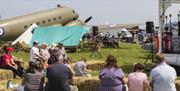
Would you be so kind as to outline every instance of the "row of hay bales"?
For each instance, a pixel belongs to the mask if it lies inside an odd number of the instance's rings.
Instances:
[[[98,71],[103,68],[104,64],[103,62],[93,61],[95,62],[90,61],[89,63],[88,61],[87,68],[89,70]],[[0,69],[0,80],[9,79],[11,79],[13,76],[13,72],[10,70],[8,70]]]
[[[93,77],[89,78],[85,77],[74,77],[72,82],[70,83],[73,85],[77,86],[79,90],[80,91],[98,91],[98,89],[100,81],[98,78],[99,77]],[[176,87],[177,91],[180,91],[180,80],[177,80],[176,83]],[[128,82],[126,78],[125,80],[126,84]]]

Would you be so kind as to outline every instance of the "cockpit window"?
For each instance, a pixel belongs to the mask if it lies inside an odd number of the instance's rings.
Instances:
[[[75,10],[73,10],[73,13],[75,13]]]

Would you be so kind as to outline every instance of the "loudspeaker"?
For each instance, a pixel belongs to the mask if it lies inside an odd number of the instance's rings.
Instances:
[[[93,26],[92,29],[93,30],[93,34],[94,36],[98,35],[98,26]]]
[[[180,36],[180,20],[178,23],[178,36]]]
[[[146,22],[146,32],[149,33],[153,33],[154,31],[154,25],[153,21],[150,21]]]

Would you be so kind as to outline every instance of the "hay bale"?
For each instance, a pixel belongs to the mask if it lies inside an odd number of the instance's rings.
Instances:
[[[0,77],[1,81],[3,79],[8,79],[13,77],[13,72],[10,70],[0,69]]]
[[[97,90],[99,86],[99,81],[98,77],[93,77],[89,78],[85,77],[74,77],[72,82],[70,83],[73,85],[77,86],[79,90],[80,91],[97,91]]]
[[[89,70],[98,71],[102,69],[104,67],[105,63],[101,61],[91,61],[87,63],[87,69]]]
[[[73,85],[78,87],[79,91],[97,91],[99,86],[100,81],[98,77],[90,77],[92,78],[84,77],[73,77],[73,79],[70,83]],[[127,79],[125,77],[124,81],[125,79],[125,83],[127,83]]]

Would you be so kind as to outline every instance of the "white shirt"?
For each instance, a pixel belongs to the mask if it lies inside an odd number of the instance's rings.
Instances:
[[[59,49],[60,54],[65,55],[66,55],[66,51],[64,47],[60,48],[62,49]]]
[[[30,51],[30,62],[32,62],[36,61],[37,57],[38,59],[39,57],[35,55],[40,55],[39,50],[38,48],[34,47],[32,47]]]
[[[84,61],[79,61],[81,62],[78,62],[75,64],[76,68],[76,74],[79,76],[83,76],[87,73],[86,72],[85,73],[83,68],[86,67],[86,63],[85,65]]]
[[[50,54],[48,50],[49,49],[41,49],[40,51],[42,56],[46,58],[44,59],[48,59],[47,60],[50,58]]]
[[[177,77],[177,76],[176,72],[174,68],[170,66],[165,63],[162,63],[160,64],[151,71],[150,75],[150,79],[153,84],[153,91],[176,91],[175,84],[175,80]]]

